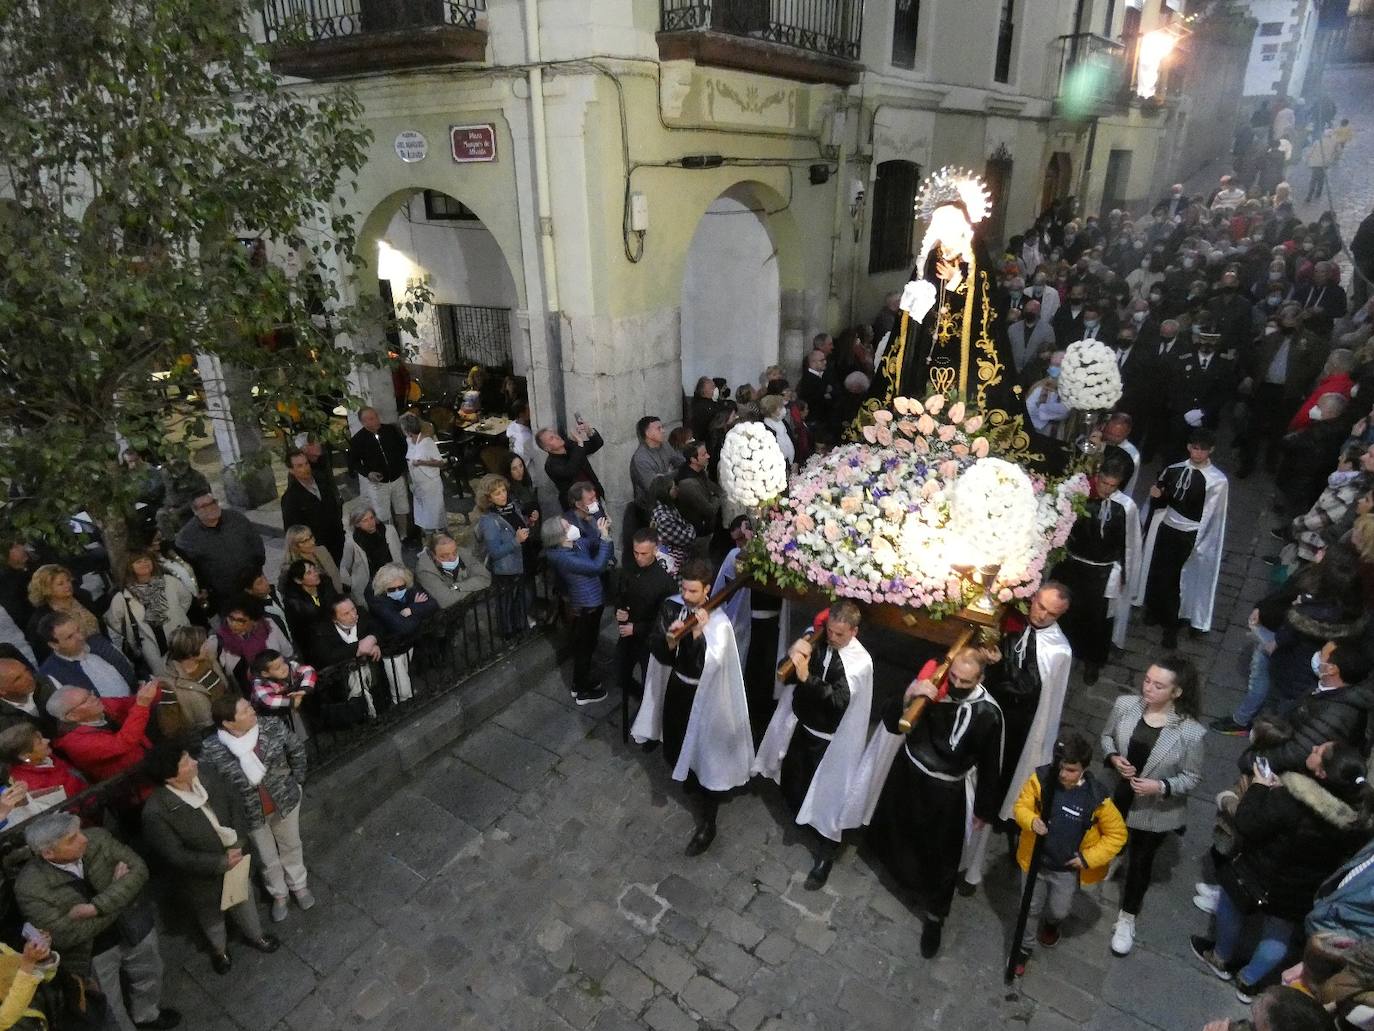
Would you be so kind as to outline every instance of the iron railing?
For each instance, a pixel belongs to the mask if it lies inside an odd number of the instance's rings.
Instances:
[[[776,43],[828,56],[858,61],[863,6],[861,0],[660,0],[660,29],[664,32],[709,30]]]
[[[507,308],[445,303],[436,305],[436,315],[439,323],[441,348],[440,365],[457,371],[464,376],[473,365],[480,365],[489,369],[512,368],[511,310]]]
[[[486,11],[486,0],[264,0],[262,11],[266,42],[320,42],[380,32],[441,26],[477,29],[479,16]]]

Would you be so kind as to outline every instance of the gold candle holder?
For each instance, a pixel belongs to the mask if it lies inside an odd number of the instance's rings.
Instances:
[[[979,565],[960,563],[950,566],[963,579],[978,588],[980,595],[968,606],[971,610],[990,615],[997,612],[997,602],[991,593],[1001,568],[1001,563],[988,563]]]

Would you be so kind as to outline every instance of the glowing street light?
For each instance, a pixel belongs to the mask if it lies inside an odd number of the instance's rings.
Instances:
[[[1177,44],[1177,37],[1166,29],[1156,29],[1141,36],[1138,51],[1137,78],[1136,93],[1142,98],[1148,99],[1156,96],[1162,64]]]

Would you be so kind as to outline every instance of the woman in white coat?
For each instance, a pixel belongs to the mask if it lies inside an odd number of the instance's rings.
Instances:
[[[447,516],[444,500],[441,470],[445,463],[439,451],[431,429],[416,415],[408,413],[398,421],[408,440],[407,458],[412,492],[412,509],[415,526],[426,536],[447,529]]]
[[[190,625],[189,611],[195,598],[178,577],[164,571],[152,552],[134,552],[127,558],[123,578],[124,587],[114,594],[103,618],[112,640],[137,666],[140,662],[152,676],[165,673],[168,641],[173,630]]]

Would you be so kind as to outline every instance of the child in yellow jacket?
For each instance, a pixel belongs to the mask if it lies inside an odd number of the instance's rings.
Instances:
[[[1044,838],[1044,851],[1030,907],[1030,917],[1020,947],[1016,973],[1021,973],[1036,942],[1050,949],[1059,942],[1061,922],[1068,916],[1077,887],[1103,881],[1110,862],[1126,844],[1127,830],[1123,817],[1110,799],[1110,791],[1087,771],[1093,755],[1090,743],[1079,733],[1065,732],[1056,746],[1059,763],[1058,782],[1048,820],[1042,810],[1042,780],[1052,774],[1053,766],[1042,766],[1027,779],[1014,806],[1013,816],[1022,831],[1016,856],[1023,873],[1028,870],[1037,838]],[[1043,916],[1043,925],[1035,929]]]

